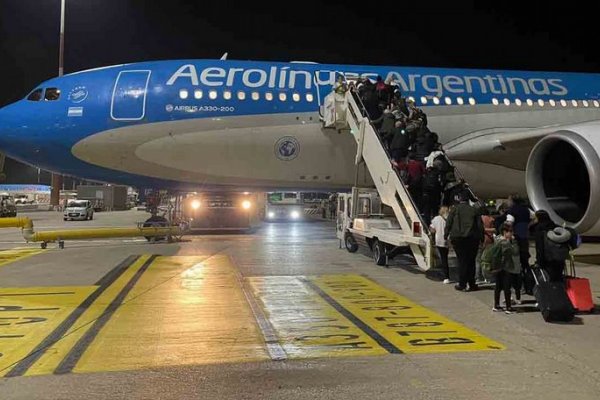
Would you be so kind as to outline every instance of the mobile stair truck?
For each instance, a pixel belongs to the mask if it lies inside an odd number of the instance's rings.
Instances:
[[[375,129],[366,115],[363,105],[353,91],[348,91],[344,94],[329,93],[325,98],[323,110],[323,127],[350,133],[357,142],[357,152],[355,161],[358,182],[358,166],[364,162],[376,188],[365,188],[353,187],[351,194],[338,196],[338,210],[337,235],[348,251],[355,252],[360,244],[369,248],[377,265],[386,265],[388,260],[409,247],[419,268],[425,271],[434,265],[433,242],[423,221],[406,187],[392,166],[389,156]]]

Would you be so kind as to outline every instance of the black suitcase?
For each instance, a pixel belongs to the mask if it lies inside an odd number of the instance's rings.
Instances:
[[[523,278],[523,286],[526,294],[531,295],[533,295],[533,290],[536,284],[536,282],[533,273],[533,269],[537,267],[535,266],[531,266],[522,272]]]
[[[570,322],[574,317],[575,311],[567,295],[563,282],[550,282],[547,274],[543,269],[535,268],[533,273],[536,284],[533,292],[545,322],[558,321]]]

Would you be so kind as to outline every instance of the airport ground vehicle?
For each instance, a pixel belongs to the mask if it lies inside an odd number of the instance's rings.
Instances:
[[[67,205],[64,210],[63,214],[63,218],[65,221],[70,220],[93,220],[94,211],[92,203],[90,200],[71,200]]]
[[[35,199],[31,198],[27,195],[25,194],[21,194],[23,195],[19,195],[15,196],[15,204],[33,204],[35,203]]]
[[[15,217],[17,214],[14,198],[7,193],[0,193],[0,217]]]
[[[188,222],[191,231],[213,230],[250,230],[258,224],[261,212],[264,208],[260,199],[261,196],[255,193],[241,192],[204,192],[202,193],[191,193],[184,197],[181,204],[181,212],[180,219]]]
[[[372,188],[354,188],[351,193],[338,193],[336,224],[336,235],[340,241],[349,252],[355,252],[361,247],[372,252],[373,259],[377,265],[385,266],[388,260],[399,254],[410,253],[410,243],[414,243],[416,238],[423,234],[421,230],[421,225],[417,223],[413,225],[413,232],[407,235],[403,234],[397,219],[391,207],[384,205],[376,189]],[[354,203],[356,197],[359,202]],[[419,245],[425,246],[423,242]]]
[[[300,192],[268,192],[265,204],[265,221],[295,221],[303,219],[305,216],[304,207],[304,195]]]

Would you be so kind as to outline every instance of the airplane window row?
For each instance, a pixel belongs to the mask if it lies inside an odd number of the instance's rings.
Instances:
[[[203,98],[205,94],[201,89],[196,89],[191,93],[186,89],[180,89],[179,93],[179,97],[184,100],[193,96],[193,98],[198,100]],[[230,100],[234,97],[234,93],[228,90],[222,91],[222,98],[226,100]],[[216,100],[220,94],[216,90],[210,90],[207,97],[211,100]],[[235,95],[238,100],[246,100],[247,96],[246,92],[242,91],[238,91]],[[258,92],[250,92],[250,98],[255,101],[259,101],[262,95]],[[269,101],[273,101],[276,95],[270,92],[267,92],[263,94],[265,100]],[[278,100],[283,102],[288,100],[288,96],[287,93],[279,93],[277,96]],[[298,93],[293,93],[290,98],[295,102],[299,102],[302,96]],[[305,100],[308,102],[314,102],[314,95],[308,92],[305,96]]]
[[[44,88],[38,88],[32,92],[28,95],[27,100],[32,101],[39,101],[43,99],[46,101],[55,101],[59,99],[61,91],[57,88],[47,88],[44,93]]]
[[[503,98],[502,104],[508,106],[512,104],[519,106],[526,104],[528,106],[532,106],[536,104],[543,108],[547,104],[552,107],[560,106],[565,107],[570,105],[573,107],[589,107],[592,105],[597,108],[600,108],[600,100],[592,100],[591,102],[587,100],[565,100],[563,99],[559,101],[551,99],[546,102],[542,98],[535,101],[531,99],[527,99],[523,101],[520,99],[511,100],[507,98]],[[434,97],[430,98],[423,96],[420,99],[421,105],[426,105],[430,102],[438,106],[443,100],[446,105],[453,105],[453,99],[449,97],[442,98]],[[468,101],[468,105],[475,105],[476,103],[475,99],[471,97],[467,99],[463,99],[462,97],[457,97],[455,100],[456,104],[463,105]],[[500,100],[496,98],[492,98],[492,104],[497,106],[501,104]],[[415,98],[411,96],[408,100],[415,102]]]

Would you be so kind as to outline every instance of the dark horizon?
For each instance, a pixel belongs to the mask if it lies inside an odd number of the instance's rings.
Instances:
[[[140,0],[67,0],[65,31],[65,73],[109,65],[150,60],[218,58],[227,51],[231,60],[312,61],[323,63],[547,71],[600,72],[600,53],[595,49],[596,15],[579,7],[538,2],[504,2],[492,5],[469,1],[440,4],[424,1],[418,3],[378,2],[378,7],[357,7],[333,0],[325,5],[309,1],[288,5],[253,2],[239,4],[226,0],[210,4],[177,0],[166,2],[148,2]],[[58,63],[60,0],[4,0],[0,5],[0,52],[5,56],[0,68],[3,89],[0,95],[0,107],[22,98],[39,83],[57,75]]]

